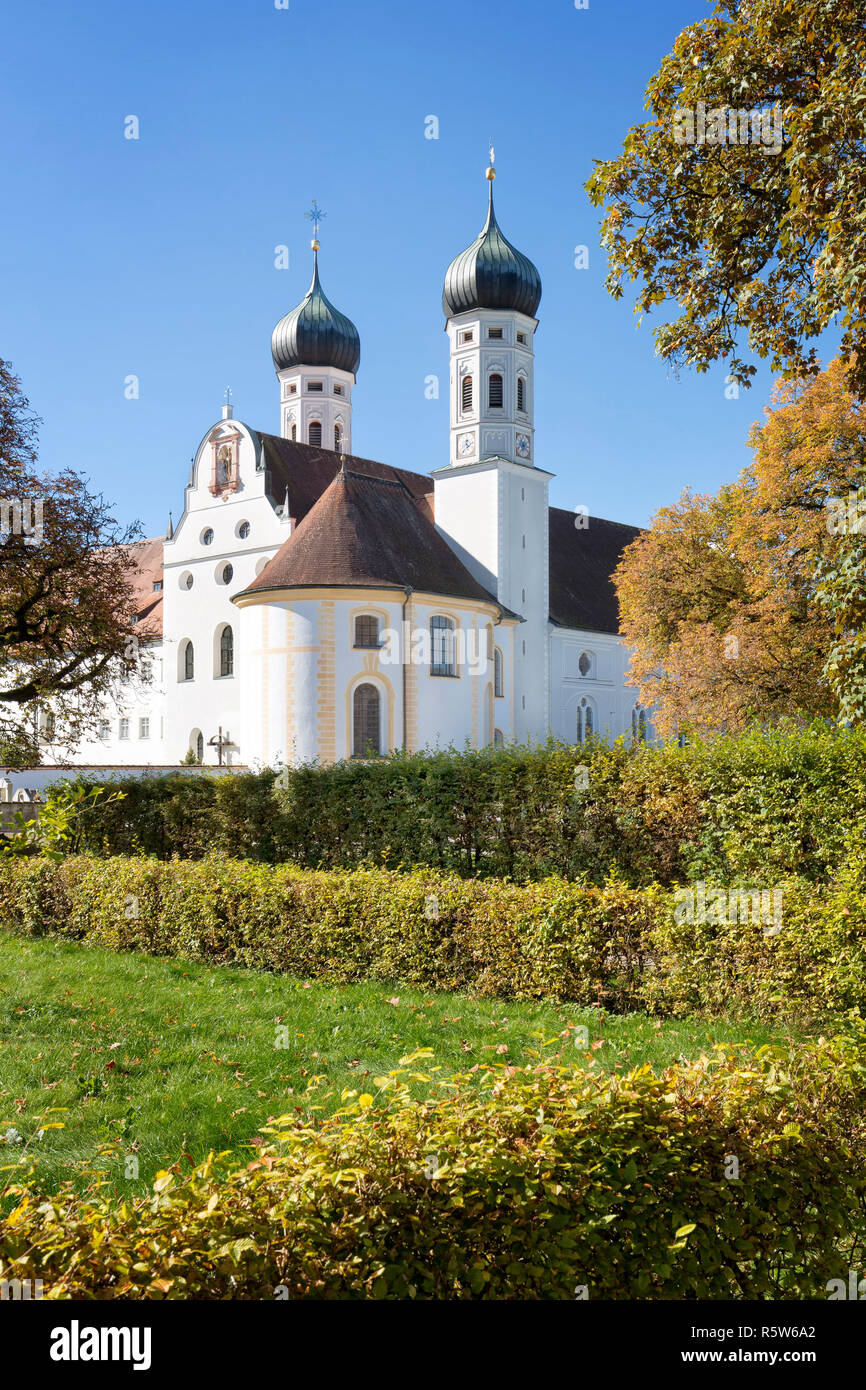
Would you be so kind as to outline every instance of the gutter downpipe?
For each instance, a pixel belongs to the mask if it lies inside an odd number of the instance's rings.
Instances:
[[[408,726],[407,711],[407,663],[406,659],[407,653],[402,649],[405,640],[406,618],[406,611],[414,590],[411,585],[404,587],[405,597],[402,608],[401,631],[402,696],[402,749],[405,754],[407,750],[407,730]]]

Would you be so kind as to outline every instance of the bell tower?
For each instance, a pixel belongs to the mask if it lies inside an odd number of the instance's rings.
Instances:
[[[272,354],[280,388],[280,431],[283,438],[332,450],[338,453],[351,453],[352,394],[360,358],[360,341],[356,326],[329,301],[321,286],[318,263],[320,244],[318,237],[319,222],[325,215],[315,202],[307,215],[313,222],[315,234],[311,243],[314,257],[312,282],[305,298],[276,325],[272,337]]]
[[[487,220],[477,239],[453,261],[446,274],[442,300],[450,351],[450,456],[448,465],[434,472],[436,527],[478,580],[523,620],[514,635],[513,728],[519,741],[545,737],[548,726],[549,604],[548,482],[552,475],[535,467],[533,418],[535,313],[541,298],[541,280],[535,265],[505,238],[496,219],[493,197],[494,165],[491,147]]]

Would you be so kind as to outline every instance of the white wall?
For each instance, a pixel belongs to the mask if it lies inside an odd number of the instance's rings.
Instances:
[[[482,746],[493,740],[493,727],[500,727],[506,739],[511,738],[512,631],[506,624],[494,629],[494,640],[505,654],[506,698],[493,701],[493,651],[489,639],[484,647],[481,636],[496,617],[493,606],[482,608],[461,601],[414,595],[405,611],[409,631],[403,630],[404,595],[388,591],[306,591],[242,602],[238,609],[244,668],[241,708],[241,743],[248,761],[256,767],[344,758],[352,755],[353,691],[359,683],[370,682],[380,691],[380,745],[383,751],[401,748],[404,736],[404,684],[402,652],[425,656],[423,663],[410,659],[406,671],[406,726],[409,748]],[[470,648],[464,635],[463,660],[455,677],[432,675],[417,633],[428,635],[430,620],[437,613],[453,619],[456,631],[475,634]],[[354,620],[363,613],[377,616],[383,638],[387,630],[395,634],[394,645],[377,650],[354,647]]]
[[[637,689],[624,683],[629,661],[629,652],[622,638],[611,634],[550,627],[551,708],[550,717],[551,730],[558,737],[573,743],[576,738],[578,705],[584,699],[591,703],[596,718],[594,722],[597,731],[611,742],[625,733],[630,739],[632,728],[632,711],[637,705]],[[590,669],[586,677],[580,674],[578,663],[583,652],[591,657]],[[647,738],[652,738],[652,727],[647,723]]]

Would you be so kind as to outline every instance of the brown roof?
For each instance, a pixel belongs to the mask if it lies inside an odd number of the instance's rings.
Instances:
[[[411,588],[440,595],[497,602],[474,578],[436,530],[433,521],[434,484],[429,476],[356,456],[347,456],[345,478],[339,483],[340,456],[333,451],[251,431],[260,443],[269,496],[281,506],[288,488],[290,514],[295,524],[292,534],[245,593],[287,587],[334,586]],[[611,577],[626,546],[640,533],[637,527],[590,517],[586,529],[576,529],[574,512],[549,508],[550,619],[559,626],[618,634],[618,605]],[[139,572],[134,587],[142,635],[158,638],[162,632],[162,591],[153,591],[153,582],[163,578],[163,539],[153,538],[132,544]]]
[[[557,508],[549,508],[549,604],[551,621],[560,626],[617,634],[619,630],[619,614],[616,593],[611,577],[626,546],[640,534],[640,528],[589,516],[585,528],[577,529],[575,513]]]
[[[340,455],[331,450],[295,442],[257,431],[251,431],[259,439],[268,476],[268,492],[276,504],[282,505],[288,488],[290,515],[296,524],[301,521],[321,497],[340,469]],[[411,495],[418,498],[433,493],[433,481],[428,476],[348,454],[345,464],[349,470],[375,478],[401,482]]]
[[[333,542],[322,533],[320,546],[305,542],[302,565],[300,550],[292,561],[292,571],[304,578],[280,583],[282,588],[297,584],[360,584],[359,570],[380,572],[377,582],[459,596],[470,596],[488,595],[461,564],[433,526],[434,489],[431,477],[356,456],[347,456],[348,474],[398,485],[404,498],[411,498],[427,524],[417,535],[420,547],[416,552],[408,533],[401,535],[396,517],[399,506],[381,510],[374,506],[356,537],[356,553],[340,557]],[[590,517],[587,529],[577,530],[574,513],[552,507],[549,512],[550,620],[560,626],[617,634],[619,630],[618,604],[611,577],[624,549],[639,533],[639,527]],[[288,489],[289,509],[296,526],[319,504],[340,470],[340,456],[335,452],[255,431],[260,440],[270,496],[281,505]],[[250,589],[275,588],[273,567],[294,540],[295,532]],[[413,564],[424,577],[424,584],[416,583],[409,570]],[[377,535],[391,513],[390,535]],[[387,552],[389,580],[382,574]],[[326,574],[352,576],[344,579],[319,577]],[[365,554],[359,569],[359,545]]]
[[[163,582],[163,537],[132,542],[128,548],[136,564],[136,571],[132,578],[133,593],[139,628],[144,637],[157,638],[162,636],[163,590],[154,591],[154,582]]]
[[[434,527],[424,504],[424,495],[415,495],[398,471],[379,465],[380,472],[393,474],[390,478],[349,469],[336,475],[246,593],[296,587],[373,587],[406,588],[439,595],[497,603],[496,599],[478,583]]]

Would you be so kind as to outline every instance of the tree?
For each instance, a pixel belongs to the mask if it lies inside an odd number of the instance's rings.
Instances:
[[[741,729],[751,722],[840,715],[844,671],[836,683],[827,682],[835,638],[821,597],[838,566],[863,538],[840,528],[840,515],[850,512],[850,497],[866,480],[866,419],[861,405],[847,389],[845,366],[838,360],[809,383],[779,382],[764,424],[754,426],[748,440],[755,456],[736,484],[725,486],[715,495],[693,496],[687,490],[677,504],[660,510],[649,529],[627,548],[615,575],[623,633],[633,652],[629,679],[639,687],[641,703],[656,706],[655,725],[665,737],[683,730]],[[857,613],[848,609],[849,630],[856,629]]]
[[[825,676],[838,701],[840,722],[866,725],[866,487],[861,487],[840,500],[839,530],[840,540],[836,554],[826,560],[819,569],[818,601],[832,625],[833,637],[825,667]]]
[[[635,312],[648,313],[669,299],[679,300],[681,315],[655,329],[656,350],[674,367],[688,365],[705,372],[714,361],[728,360],[729,379],[746,386],[757,368],[738,355],[738,341],[747,333],[750,348],[790,380],[816,374],[820,367],[811,340],[834,322],[842,327],[841,353],[848,363],[850,388],[866,400],[866,31],[861,5],[833,0],[718,0],[711,15],[683,31],[647,88],[645,104],[652,118],[630,130],[618,158],[600,162],[586,186],[593,204],[605,207],[600,236],[609,254],[608,289],[620,298],[625,278],[641,281]]]
[[[130,545],[138,528],[120,528],[102,498],[89,491],[84,479],[70,469],[51,475],[36,471],[37,421],[9,364],[0,361],[0,680],[0,761],[9,766],[23,766],[39,760],[40,716],[52,721],[52,743],[66,749],[95,731],[105,697],[114,691],[118,680],[137,671],[140,639],[147,635],[135,625],[135,557]]]

